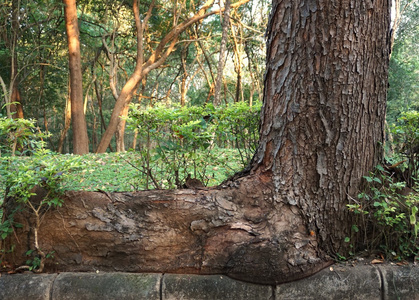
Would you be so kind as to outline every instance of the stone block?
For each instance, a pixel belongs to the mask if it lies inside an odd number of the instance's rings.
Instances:
[[[31,273],[26,274],[2,275],[0,278],[0,300],[25,300],[29,299],[34,300],[49,300],[51,290],[54,280],[58,276],[55,274],[41,274],[37,275]]]
[[[239,300],[243,299],[262,300],[267,300],[272,299],[273,291],[270,286],[253,284],[234,280],[226,276],[218,275],[184,275],[166,274],[163,276],[162,295],[162,300],[201,300],[230,299]]]
[[[356,268],[336,265],[329,267],[310,277],[301,280],[279,285],[276,288],[276,299],[287,300],[293,299],[306,300],[319,300],[323,299],[332,300],[359,300],[364,299],[366,300],[381,299],[381,279],[379,271],[374,266],[357,266]]]
[[[160,300],[160,286],[161,274],[144,274],[122,273],[61,273],[57,278],[54,284],[52,295],[52,300],[108,300],[121,299],[128,300],[132,299],[141,300]]]
[[[397,299],[404,300],[419,300],[419,268],[411,265],[409,266],[380,266],[380,269],[382,272],[384,280],[384,299],[389,300]]]

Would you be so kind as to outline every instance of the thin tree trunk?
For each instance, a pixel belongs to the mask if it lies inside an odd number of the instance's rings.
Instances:
[[[234,29],[233,24],[231,24],[231,29],[233,40],[233,50],[235,59],[234,60],[235,71],[237,75],[236,84],[236,89],[234,101],[238,103],[241,99],[242,93],[242,82],[241,84],[242,76],[242,57],[241,50],[237,41],[237,38]]]
[[[191,42],[188,42],[184,47],[182,50],[181,55],[181,64],[183,72],[182,75],[180,92],[181,96],[180,103],[181,107],[185,106],[186,103],[187,85],[188,72],[186,66],[186,61],[188,53],[188,48]]]
[[[71,87],[71,109],[73,133],[73,150],[74,154],[85,154],[89,152],[89,146],[88,141],[87,128],[83,106],[83,88],[82,81],[81,60],[78,23],[76,1],[74,0],[63,0],[65,7],[65,18],[69,52],[70,85]]]
[[[57,150],[58,153],[62,153],[63,149],[63,147],[66,136],[71,124],[71,109],[70,90],[70,85],[68,91],[68,96],[66,99],[65,109],[64,114],[64,127],[62,131],[61,132]]]
[[[128,115],[129,107],[128,105],[123,108],[123,109],[121,113],[121,117],[118,123],[117,129],[115,133],[116,147],[116,152],[125,152],[125,141],[124,137],[126,121],[125,117],[129,116]]]
[[[217,72],[217,78],[215,83],[214,98],[213,104],[218,107],[221,103],[221,88],[223,80],[223,73],[225,62],[225,57],[226,47],[228,35],[228,31],[230,19],[230,14],[231,0],[226,0],[225,6],[224,17],[222,23],[222,36],[220,48],[218,65]]]
[[[10,107],[8,107],[10,113],[13,118],[24,118],[23,110],[21,100],[21,95],[18,86],[18,59],[17,55],[18,39],[18,33],[20,30],[19,20],[20,18],[20,0],[18,1],[13,1],[12,4],[12,45],[11,62],[10,93],[10,97],[9,101]]]

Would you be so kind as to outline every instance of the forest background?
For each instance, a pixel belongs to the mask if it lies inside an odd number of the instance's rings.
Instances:
[[[262,93],[265,59],[265,32],[271,1],[259,0],[220,3],[213,1],[140,1],[138,7],[132,5],[131,1],[77,1],[77,13],[81,59],[79,64],[81,93],[75,101],[71,93],[78,89],[70,77],[72,64],[69,54],[68,27],[71,23],[66,17],[65,6],[76,5],[74,1],[18,1],[4,1],[0,7],[0,75],[3,123],[2,128],[2,155],[7,154],[10,148],[20,155],[26,155],[31,148],[29,135],[38,134],[45,146],[56,153],[123,152],[128,149],[137,150],[137,157],[120,155],[133,171],[146,177],[141,188],[181,187],[190,172],[206,184],[212,185],[245,166],[253,154],[258,138],[258,122]],[[419,104],[418,81],[418,27],[419,13],[417,1],[395,1],[393,7],[392,52],[390,64],[387,118],[389,140],[402,147],[405,143],[404,129],[398,125],[406,123],[406,113],[410,112],[407,118],[414,119]],[[81,111],[86,123],[87,145],[81,152],[74,146],[84,129],[73,125]],[[12,126],[6,120],[19,118],[32,119],[33,125],[27,123],[19,125],[28,130],[10,135]],[[388,144],[390,163],[398,161],[402,158],[393,152],[395,145]],[[129,94],[124,90],[137,72],[138,76]],[[165,177],[171,174],[167,184],[157,182],[156,176]],[[219,11],[220,5],[230,8],[226,14]],[[95,167],[99,169],[104,164],[100,156]],[[89,185],[84,188],[93,189],[99,185]],[[218,165],[222,167],[223,174],[218,174]],[[73,111],[76,102],[82,104]],[[129,126],[125,128],[127,118]]]

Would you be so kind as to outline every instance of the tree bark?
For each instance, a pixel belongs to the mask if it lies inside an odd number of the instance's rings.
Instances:
[[[233,24],[231,24],[231,29],[233,41],[234,64],[235,71],[237,75],[236,80],[236,88],[234,102],[238,102],[244,99],[242,88],[242,56],[242,50],[239,46],[234,28]],[[241,33],[242,29],[240,27],[238,31],[238,32],[242,35]],[[241,40],[242,40],[242,36],[241,36]],[[250,100],[249,103],[251,103]]]
[[[119,271],[212,274],[226,274],[234,278],[258,283],[275,284],[299,279],[310,275],[334,262],[330,256],[338,253],[345,255],[347,251],[344,240],[351,224],[346,206],[356,194],[362,177],[382,158],[382,148],[389,49],[389,0],[371,2],[351,0],[347,3],[332,1],[276,0],[273,4],[268,30],[267,63],[260,145],[249,168],[218,187],[192,190],[143,191],[136,193],[69,193],[63,207],[46,214],[39,231],[41,248],[55,251],[56,260],[46,263],[47,270],[70,271],[115,270]],[[20,215],[24,228],[16,230],[20,243],[16,242],[15,263],[24,262],[30,224]]]
[[[65,7],[65,18],[67,37],[68,41],[69,55],[70,84],[71,90],[71,118],[73,130],[73,154],[85,154],[89,152],[89,144],[87,132],[87,128],[84,111],[83,100],[83,88],[82,81],[81,60],[80,47],[78,23],[76,4],[76,0],[63,0]]]
[[[382,0],[373,2],[352,0],[347,3],[339,1],[274,1],[268,28],[267,63],[260,145],[253,162],[255,173],[272,174],[276,200],[296,207],[300,210],[310,231],[318,235],[322,248],[330,253],[345,252],[343,240],[349,233],[349,218],[346,206],[351,198],[356,199],[362,176],[367,174],[382,158],[382,143],[384,139],[384,128],[389,50],[390,1]]]
[[[12,1],[12,26],[11,47],[10,64],[11,62],[10,83],[10,90],[8,102],[6,101],[7,106],[6,109],[9,118],[24,118],[23,109],[21,100],[21,96],[18,85],[19,85],[18,76],[19,71],[18,66],[18,58],[17,54],[18,42],[18,36],[20,29],[20,21],[19,23],[20,15],[20,1]]]
[[[64,113],[64,126],[60,134],[57,150],[58,153],[63,153],[63,147],[65,139],[66,136],[71,124],[71,108],[70,91],[70,87],[69,90],[69,95],[67,98],[66,101]]]
[[[222,35],[219,54],[219,58],[217,70],[217,77],[215,83],[214,99],[213,104],[218,107],[221,103],[221,88],[223,80],[223,73],[225,62],[225,54],[228,36],[228,31],[230,19],[230,14],[231,0],[226,0],[225,4],[225,8],[224,15],[222,22]]]

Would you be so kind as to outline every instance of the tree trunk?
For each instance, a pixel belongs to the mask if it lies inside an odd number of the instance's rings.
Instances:
[[[125,141],[124,137],[125,131],[126,121],[125,117],[129,116],[128,115],[129,106],[125,106],[122,111],[120,119],[118,123],[117,129],[115,133],[116,148],[116,152],[125,152]],[[131,96],[130,99],[132,98]]]
[[[276,200],[297,208],[307,224],[307,228],[318,236],[321,247],[329,253],[345,251],[343,240],[349,233],[349,218],[346,204],[356,197],[362,176],[367,174],[382,158],[382,143],[384,139],[384,128],[389,50],[389,39],[390,1],[382,0],[373,2],[352,0],[347,3],[339,1],[274,1],[268,28],[267,63],[260,145],[253,162],[255,173],[272,174]]]
[[[39,231],[41,248],[55,253],[55,261],[47,262],[46,269],[60,271],[81,270],[85,271],[102,270],[212,274],[226,274],[237,279],[266,284],[275,284],[299,279],[311,275],[334,261],[329,256],[338,253],[346,255],[345,238],[351,225],[346,207],[351,197],[355,197],[362,177],[382,158],[382,147],[389,48],[389,2],[385,0],[370,2],[352,0],[347,3],[332,1],[276,0],[273,4],[268,30],[267,65],[260,144],[250,168],[218,187],[192,190],[143,191],[136,193],[70,193],[62,207],[46,214]],[[20,242],[16,242],[15,262],[24,263],[29,225],[20,215],[20,221],[26,226],[15,231]],[[8,262],[13,259],[8,253]]]
[[[13,118],[18,118],[23,119],[24,117],[23,109],[21,99],[21,95],[18,88],[17,83],[16,81],[15,81],[11,97],[10,103],[13,103],[10,108],[11,113]]]
[[[77,12],[75,0],[63,0],[65,7],[65,18],[67,37],[68,41],[69,55],[70,84],[71,90],[71,109],[73,133],[73,150],[74,154],[85,154],[89,152],[87,128],[83,106],[83,90],[82,81],[81,62],[80,49],[79,34]]]
[[[214,102],[213,102],[215,106],[219,106],[221,103],[221,88],[223,80],[223,73],[225,62],[225,55],[226,47],[228,36],[228,31],[230,19],[230,14],[231,0],[226,0],[225,7],[224,16],[222,22],[222,36],[220,48],[218,65],[217,70],[217,78],[215,84],[214,98]]]
[[[58,143],[57,152],[59,153],[63,153],[63,147],[66,136],[71,124],[71,102],[70,97],[67,97],[64,114],[64,126],[60,134],[60,138]],[[70,88],[69,90],[69,95],[70,93]]]
[[[183,48],[181,52],[181,63],[182,75],[180,87],[180,103],[181,107],[184,107],[186,103],[187,85],[187,79],[189,75],[188,72],[187,68],[187,64],[188,48],[191,43],[192,42],[188,42]]]
[[[244,97],[243,98],[242,83],[242,51],[241,46],[239,46],[234,28],[233,24],[231,24],[231,29],[233,40],[234,65],[235,71],[237,75],[236,80],[236,88],[234,102],[236,102],[243,101]],[[243,40],[242,37],[242,29],[240,28],[239,27],[238,31],[240,34],[241,41]],[[251,103],[251,101],[248,102]]]
[[[18,86],[18,71],[19,73],[18,64],[18,58],[17,54],[18,42],[18,36],[20,29],[20,1],[12,1],[12,21],[11,54],[10,58],[11,58],[10,94],[9,105],[11,105],[5,109],[10,113],[8,117],[17,118],[24,118],[20,92]]]

